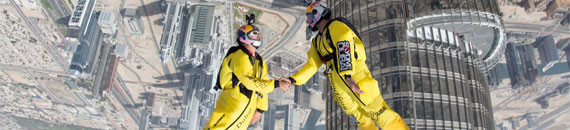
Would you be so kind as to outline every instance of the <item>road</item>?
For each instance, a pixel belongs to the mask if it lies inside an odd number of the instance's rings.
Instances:
[[[50,45],[45,42],[46,41],[41,34],[37,26],[34,26],[37,24],[33,24],[22,11],[18,5],[13,1],[15,0],[10,0],[10,1],[12,5],[16,10],[20,16],[29,27],[30,29],[36,37],[41,44],[48,52],[54,59],[57,63],[66,73],[69,72],[68,67],[68,63],[67,65],[64,59],[57,50],[57,49]]]
[[[50,74],[55,74],[63,76],[70,76],[66,73],[61,71],[50,70],[37,68],[30,67],[19,65],[8,65],[0,64],[0,69],[7,70],[26,70],[30,71],[39,72]]]
[[[284,44],[285,46],[295,34],[299,33],[299,30],[304,27],[300,27],[305,20],[305,18],[303,14],[303,10],[293,9],[287,7],[294,7],[296,6],[286,5],[283,4],[290,4],[288,3],[277,3],[273,4],[268,2],[262,1],[246,0],[248,1],[233,1],[236,2],[245,2],[262,7],[268,7],[273,10],[280,12],[286,12],[294,16],[295,16],[295,21],[293,24],[278,41],[274,44],[265,49],[261,54],[264,58],[269,59],[278,52],[278,50],[283,48]]]
[[[55,12],[58,18],[53,20],[56,21],[61,18],[64,18],[71,15],[71,9],[69,9],[67,5],[64,1],[65,0],[49,0],[49,2],[51,6]],[[68,20],[67,18],[66,22]],[[56,17],[51,17],[54,18]]]
[[[548,26],[545,25],[535,24],[526,23],[512,22],[504,22],[505,29],[508,31],[512,30],[523,31],[539,32]],[[552,33],[559,34],[570,34],[570,28],[563,27],[559,27],[555,29],[554,29]]]
[[[140,114],[137,111],[135,107],[135,103],[127,89],[122,79],[118,76],[117,76],[115,82],[116,80],[116,84],[114,85],[113,86],[112,92],[113,96],[117,99],[122,106],[127,112],[136,123],[138,125],[139,122],[141,118]]]
[[[292,14],[302,14],[304,17],[304,10],[292,9],[290,8],[297,6],[290,3],[286,3],[278,1],[274,1],[274,3],[266,2],[268,1],[250,0],[249,0],[244,1],[250,4],[253,4],[258,6],[267,8],[279,11],[280,12],[284,12]],[[235,1],[238,2],[245,2],[243,1]]]
[[[537,121],[538,121],[539,126],[536,128],[545,128],[549,126],[547,125],[552,125],[551,121],[556,119],[557,118],[565,114],[564,110],[565,111],[570,108],[570,102],[568,102],[555,110],[545,114],[542,116],[538,117]],[[521,128],[523,130],[528,129],[528,124],[519,128]]]
[[[283,49],[283,46],[289,42],[295,34],[297,34],[300,28],[302,28],[301,26],[304,21],[304,17],[297,16],[296,18],[295,16],[295,21],[294,23],[288,31],[281,37],[277,43],[270,47],[264,50],[261,55],[266,58],[269,59],[280,49]]]

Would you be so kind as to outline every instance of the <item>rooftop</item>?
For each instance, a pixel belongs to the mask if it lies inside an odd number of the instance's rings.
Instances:
[[[137,9],[133,8],[126,8],[123,14],[125,18],[126,17],[138,17]]]
[[[214,6],[206,5],[197,5],[191,17],[192,17],[191,22],[192,22],[191,27],[192,29],[190,37],[190,43],[197,44],[208,44],[212,36],[212,29],[214,18],[213,16],[215,7]]]

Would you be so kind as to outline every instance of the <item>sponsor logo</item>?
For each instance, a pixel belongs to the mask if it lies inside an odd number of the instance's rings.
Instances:
[[[240,121],[236,124],[236,128],[239,128],[237,129],[244,127],[248,127],[249,123],[248,121],[246,124],[246,119],[248,118],[250,114],[252,109],[248,108],[247,112],[246,112],[244,117],[240,119]]]
[[[254,82],[255,86],[255,87],[265,89],[267,86],[262,82],[257,82],[255,78],[251,76],[246,76],[246,78]]]
[[[387,109],[384,105],[379,111],[373,112],[375,111],[371,111],[368,113],[372,116],[371,117],[374,121],[378,121],[379,114],[380,115]]]
[[[342,71],[348,70],[352,70],[351,58],[351,54],[350,51],[351,51],[350,47],[350,43],[347,41],[342,41],[337,43],[338,51],[339,64],[340,66],[339,70]]]

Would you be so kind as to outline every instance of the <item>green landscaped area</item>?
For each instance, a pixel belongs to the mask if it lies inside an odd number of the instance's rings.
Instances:
[[[13,117],[11,118],[15,119],[18,124],[19,125],[25,129],[36,130],[98,130],[96,129],[79,126],[73,125],[66,125],[49,123],[42,121],[33,119],[18,117]]]
[[[33,86],[27,85],[28,84],[18,83],[10,83],[15,87],[19,87],[27,89],[37,89]]]
[[[68,0],[68,3],[72,6],[70,7],[75,7],[72,2],[71,0]]]
[[[250,7],[247,13],[248,14],[252,13],[255,14],[256,18],[258,18],[262,15],[262,11],[257,9],[251,8]]]
[[[52,8],[52,7],[48,0],[41,0],[41,2],[46,8],[51,10]]]

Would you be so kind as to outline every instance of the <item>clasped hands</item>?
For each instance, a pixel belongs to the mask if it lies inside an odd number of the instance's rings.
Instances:
[[[286,92],[291,86],[291,82],[288,78],[282,77],[279,79],[279,89],[283,91],[284,92]]]
[[[290,88],[291,84],[291,80],[285,77],[281,77],[279,80],[279,89],[285,92]],[[346,81],[353,92],[360,94],[362,94],[364,93],[357,84],[352,78],[346,78]]]

